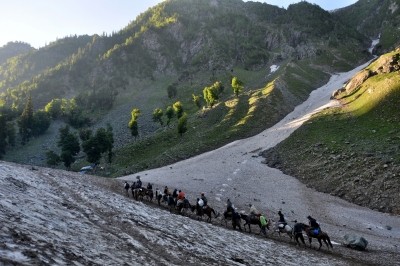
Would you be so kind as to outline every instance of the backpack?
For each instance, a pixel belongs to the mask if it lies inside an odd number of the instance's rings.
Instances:
[[[129,189],[129,184],[127,183],[125,183],[125,187],[124,185],[125,189]]]
[[[198,204],[200,207],[203,207],[204,203],[205,202],[201,199],[199,199]]]

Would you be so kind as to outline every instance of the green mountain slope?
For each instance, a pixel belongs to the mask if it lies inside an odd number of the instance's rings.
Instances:
[[[399,214],[400,210],[399,178],[400,163],[399,149],[400,145],[400,134],[399,127],[400,119],[398,108],[400,101],[400,47],[396,51],[383,55],[349,81],[345,87],[337,92],[336,98],[340,100],[341,107],[330,109],[315,116],[305,125],[296,131],[286,140],[274,148],[263,153],[269,165],[280,169],[289,174],[297,177],[302,181],[318,190],[338,196],[355,203],[381,211]]]
[[[370,57],[366,50],[370,45],[369,40],[353,28],[345,26],[332,14],[314,5],[303,2],[292,5],[286,10],[263,3],[221,0],[168,0],[150,9],[120,31],[110,36],[86,36],[65,38],[27,55],[12,58],[7,62],[15,62],[15,67],[3,63],[1,102],[21,112],[28,95],[32,96],[33,105],[37,108],[42,108],[54,98],[74,99],[92,122],[92,129],[109,124],[114,128],[116,160],[101,174],[114,176],[179,160],[220,146],[225,143],[257,133],[275,123],[298,104],[307,98],[311,91],[326,81],[332,72],[347,70]],[[47,136],[42,136],[27,144],[7,151],[6,160],[44,164],[46,150],[54,147],[54,143],[46,143],[47,139],[56,139],[57,128],[51,127]],[[177,101],[181,101],[188,116],[188,131],[180,138],[177,133],[175,118],[169,127],[162,127],[152,121],[151,115],[155,108],[165,108]],[[212,85],[216,81],[221,81],[224,86],[216,106],[199,110],[192,102],[192,94],[201,95],[204,87]],[[139,108],[142,114],[139,120],[139,138],[136,142],[131,136],[127,126],[132,108]],[[244,92],[235,99],[230,86],[231,76],[238,76],[245,84]],[[178,95],[168,99],[166,88],[173,84]],[[274,65],[279,66],[278,71],[271,73],[270,68]],[[86,162],[80,160],[73,168],[77,169]]]
[[[19,55],[27,53],[34,50],[34,48],[29,45],[30,44],[19,42],[10,42],[8,43],[2,47],[0,47],[0,65],[4,64],[8,59]]]
[[[380,35],[380,44],[377,48],[379,53],[386,52],[393,49],[400,44],[400,0],[370,0],[368,1],[359,1],[348,7],[337,10],[334,14],[340,20],[351,27],[355,27],[360,32],[373,39],[376,39]]]

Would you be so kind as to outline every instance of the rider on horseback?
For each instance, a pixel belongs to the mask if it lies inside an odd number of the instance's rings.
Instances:
[[[227,201],[227,213],[231,213],[229,212],[233,213],[235,212],[234,207],[231,201],[230,200],[229,198]]]
[[[178,193],[176,205],[178,206],[183,203],[183,201],[185,198],[185,193],[183,191],[179,190],[179,193]]]
[[[137,186],[137,188],[141,188],[142,186],[142,182],[139,177],[138,179],[137,177],[138,180],[136,184]]]
[[[317,223],[316,219],[315,219],[309,215],[310,216],[307,216],[308,221],[309,219],[309,224],[311,228],[311,232],[315,235],[318,235],[320,232],[321,231],[319,223]]]
[[[261,228],[261,232],[265,235],[266,235],[266,228],[268,224],[268,222],[265,217],[261,214],[259,219],[260,219]]]
[[[249,204],[250,210],[250,216],[251,218],[255,218],[257,216],[258,218],[261,214],[258,210],[253,204]]]
[[[126,189],[126,193],[129,197],[129,193],[128,190],[129,192],[129,187],[130,187],[127,181],[125,181],[124,186],[125,191]]]
[[[175,188],[172,194],[172,196],[175,200],[177,198],[178,194],[178,190]]]
[[[278,223],[284,226],[288,224],[287,223],[283,214],[279,209],[278,213],[279,217]]]
[[[201,198],[200,198],[203,202],[203,208],[206,208],[207,206],[208,201],[206,197],[205,198],[205,193],[203,193],[205,192],[201,193]]]
[[[203,210],[204,202],[201,198],[197,198],[196,204],[196,208],[198,215],[201,215],[199,216],[203,215]]]

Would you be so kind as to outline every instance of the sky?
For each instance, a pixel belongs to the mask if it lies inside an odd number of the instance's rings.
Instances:
[[[140,14],[144,12],[150,7],[162,2],[162,0],[62,0],[8,0],[0,2],[0,47],[11,41],[20,41],[28,43],[37,48],[42,47],[60,38],[72,35],[82,35],[86,34],[90,35],[116,32],[128,25],[132,21]],[[357,0],[309,0],[308,2],[317,4],[326,10],[331,10],[353,4]],[[263,2],[285,8],[291,3],[300,2],[295,0],[264,0]]]

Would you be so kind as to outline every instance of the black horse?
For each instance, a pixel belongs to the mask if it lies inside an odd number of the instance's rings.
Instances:
[[[299,238],[305,247],[306,246],[303,235],[302,230],[303,232],[303,228],[302,223],[297,223],[297,221],[295,221],[295,223],[293,227],[292,234],[297,244],[298,245],[300,246]]]
[[[258,215],[247,215],[242,213],[240,214],[241,220],[242,218],[245,222],[244,227],[245,228],[247,224],[248,226],[250,234],[251,232],[251,225],[257,225],[260,227],[260,231],[259,235],[262,231],[265,234],[262,228],[262,225],[260,220],[260,216]],[[270,230],[269,226],[271,222],[267,221],[266,229]]]
[[[170,212],[176,207],[176,203],[172,196],[170,195],[164,195],[163,197],[163,201],[165,201],[165,203],[166,203],[168,207]]]
[[[184,198],[182,202],[176,205],[176,210],[177,208],[178,213],[183,215],[188,211],[186,210],[192,209],[192,207],[188,200],[188,199]]]
[[[203,207],[203,206],[196,205],[195,207],[193,204],[192,209],[192,213],[195,209],[196,210],[196,214],[201,220],[204,214],[208,216],[207,221],[207,222],[211,222],[212,214],[214,214],[214,218],[217,218],[219,215],[212,207],[208,206],[209,205]]]
[[[226,211],[223,214],[226,228],[227,226],[227,221],[230,220],[232,221],[232,226],[235,231],[237,226],[241,232],[242,231],[241,224],[241,217],[239,213],[235,211],[231,212]]]

